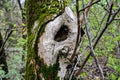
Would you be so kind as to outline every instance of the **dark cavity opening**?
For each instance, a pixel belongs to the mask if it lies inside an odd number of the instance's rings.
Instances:
[[[67,25],[62,25],[61,27],[56,34],[54,38],[55,41],[60,42],[66,40],[68,36],[69,30],[69,29]]]

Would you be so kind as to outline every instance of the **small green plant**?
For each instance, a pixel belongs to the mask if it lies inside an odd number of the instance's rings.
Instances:
[[[120,71],[120,60],[115,57],[114,58],[112,54],[110,54],[108,60],[107,66],[111,67],[114,71],[113,73],[108,76],[110,78],[108,79],[115,80],[117,79],[115,78],[120,78],[118,75],[119,75]]]

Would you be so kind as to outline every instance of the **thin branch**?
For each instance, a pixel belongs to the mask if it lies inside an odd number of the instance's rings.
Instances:
[[[98,42],[102,36],[103,34],[106,31],[107,28],[112,22],[117,14],[120,11],[120,6],[118,9],[114,14],[111,19],[110,19],[110,16],[111,14],[109,14],[108,19],[104,28],[101,32],[97,39],[96,39],[95,43],[94,42],[93,49],[95,49],[96,45],[98,44]],[[91,50],[87,57],[86,58],[79,70],[79,72],[81,72],[82,69],[83,69],[83,67],[85,66],[86,62],[87,62],[92,53],[91,53]],[[112,5],[111,6],[112,7]],[[110,20],[109,19],[110,19]],[[79,73],[80,74],[80,73]],[[77,75],[78,75],[78,74]]]
[[[120,20],[120,18],[116,18],[113,20]]]
[[[84,20],[83,19],[83,15],[80,16],[79,13],[79,3],[78,2],[80,1],[76,0],[76,7],[77,19],[78,29],[77,38],[75,46],[75,48],[71,57],[70,59],[71,63],[76,55],[76,52],[79,44],[78,44],[81,37],[81,30],[82,30],[80,26],[83,22]],[[85,9],[86,15],[90,9],[90,6]],[[90,0],[90,1],[88,5],[92,4],[93,0]]]
[[[72,62],[75,56],[76,56],[76,52],[78,47],[79,38],[81,37],[81,31],[80,33],[81,30],[79,18],[80,17],[79,12],[79,5],[78,0],[76,0],[76,7],[77,19],[77,23],[78,27],[77,31],[78,29],[76,41],[75,48],[71,57],[70,61]]]
[[[96,40],[93,46],[94,49],[96,46],[103,34],[106,30],[108,27],[112,22],[117,14],[120,10],[120,6],[117,11],[112,15],[112,18],[109,17],[111,17],[111,13],[110,12],[105,26]],[[114,5],[112,4],[110,9],[111,9],[110,11],[112,11],[112,6]]]
[[[105,18],[108,13],[105,13],[105,14],[102,19],[99,25],[99,28],[96,34],[92,40],[93,42],[95,40],[99,33],[103,22]]]
[[[88,14],[88,10],[89,12],[90,8],[92,5],[90,4],[92,4],[93,0],[90,0],[89,4],[88,5],[89,7],[86,8],[85,10],[86,14]],[[84,22],[83,15],[81,15],[80,18],[80,23],[82,24]],[[89,5],[91,5],[90,7]],[[80,12],[79,11],[79,13],[80,13]]]
[[[10,31],[7,36],[2,45],[0,48],[0,53],[1,53],[6,43],[13,31],[14,30],[10,30]],[[2,55],[0,57],[1,58],[4,56]]]
[[[80,58],[75,58],[76,60],[74,64],[72,71],[71,69],[71,73],[69,79],[70,80],[72,80],[72,77],[74,73],[76,66],[77,68],[78,60]]]
[[[91,10],[90,11],[94,16],[95,20],[96,19],[98,26],[100,25],[97,15]]]
[[[85,22],[86,32],[87,36],[89,41],[90,51],[91,52],[93,57],[94,57],[95,62],[100,72],[102,79],[103,80],[104,80],[103,70],[102,69],[98,61],[98,59],[95,54],[92,44],[92,41],[89,31],[88,27],[89,29],[88,25],[88,21],[86,15],[86,14],[87,13],[83,12]],[[79,75],[80,72],[78,70],[78,73],[76,73],[76,76]],[[84,1],[83,3],[83,8],[84,6]]]
[[[22,5],[21,6],[20,0],[17,0],[19,7],[21,11],[23,10]]]
[[[20,31],[17,29],[22,29],[20,28],[15,29],[3,28],[4,29],[0,28],[0,31],[5,30],[9,30],[16,31]]]
[[[70,75],[69,80],[71,80],[76,68],[80,60],[81,56],[83,56],[83,53],[84,55],[87,50],[88,50],[89,46],[87,46],[87,48],[86,46],[84,50],[81,54],[77,55],[77,60],[73,67],[73,68]]]
[[[25,25],[26,23],[26,18],[24,17],[26,14],[24,10],[26,9],[24,8],[22,8],[22,3],[21,5],[20,0],[17,0],[17,1],[19,5],[20,11],[21,9],[22,21]],[[25,28],[25,27],[26,26],[22,27]]]
[[[79,12],[83,11],[88,8],[97,3],[101,1],[102,0],[98,0],[92,3],[80,10],[79,11]]]

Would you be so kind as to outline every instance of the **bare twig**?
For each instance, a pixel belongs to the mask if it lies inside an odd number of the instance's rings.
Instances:
[[[101,1],[102,0],[98,0],[94,2],[91,0],[93,3],[89,2],[92,3],[80,10],[78,11],[80,12],[85,10],[85,9],[90,9],[88,8],[95,4]],[[87,10],[88,11],[90,10]]]
[[[71,80],[76,68],[79,62],[82,55],[88,50],[89,46],[85,47],[85,48],[81,54],[77,55],[77,59],[76,57],[77,60],[73,67],[73,68],[70,75],[69,80]]]
[[[108,27],[112,22],[117,14],[120,10],[120,6],[117,11],[112,15],[112,16],[111,18],[111,14],[110,12],[109,15],[105,26],[96,40],[93,46],[94,49],[96,46],[103,34],[106,30]],[[111,13],[112,12],[112,8],[113,4],[112,3],[110,10],[110,11]]]
[[[76,58],[76,63],[75,61],[72,71],[71,69],[71,73],[69,79],[70,80],[72,80],[72,77],[74,73],[75,69],[77,66],[79,60],[78,59],[80,58]]]
[[[93,49],[95,49],[95,48],[98,43],[98,42],[102,36],[104,32],[105,32],[108,27],[112,22],[117,14],[120,10],[120,6],[114,14],[113,14],[112,18],[110,18],[111,14],[109,14],[105,27],[103,29],[96,40],[93,46]],[[83,63],[79,70],[80,73],[81,71],[85,65],[92,53],[90,52]],[[112,4],[110,9],[112,9],[112,5],[114,4]],[[77,77],[79,74],[81,73],[77,74]]]
[[[77,21],[78,29],[76,42],[74,51],[71,57],[70,61],[72,62],[76,54],[76,53],[78,46],[79,39],[81,35],[81,31],[80,33],[81,29],[80,24],[81,26],[79,19],[80,15],[79,14],[79,5],[78,0],[76,0],[76,9],[77,17]]]
[[[20,0],[17,0],[19,7],[21,11],[23,10],[22,5],[21,6]]]
[[[100,25],[97,15],[91,10],[90,11],[94,16],[95,20],[96,19],[98,26]]]
[[[99,24],[99,28],[96,34],[92,40],[93,41],[96,39],[99,33],[103,22],[107,14],[108,13],[105,13],[100,23]]]
[[[2,42],[2,46],[0,48],[0,53],[1,53],[6,43],[13,31],[11,29],[7,36],[3,43]],[[4,56],[2,55],[0,57],[1,58]]]
[[[120,18],[116,18],[113,20],[120,20]]]
[[[77,19],[78,29],[77,38],[74,51],[70,59],[71,63],[76,55],[76,53],[78,46],[79,41],[81,37],[81,29],[80,25],[82,24],[84,20],[83,19],[83,15],[80,16],[79,13],[79,5],[78,0],[76,0],[76,7]],[[90,6],[85,9],[86,15],[90,9]],[[91,5],[93,1],[94,0],[90,0],[89,4],[87,5]]]
[[[103,70],[102,69],[99,63],[94,51],[92,44],[92,41],[89,31],[88,27],[89,29],[88,25],[88,21],[86,15],[86,14],[87,13],[83,12],[85,22],[86,32],[87,36],[89,41],[90,51],[91,52],[93,57],[94,57],[95,62],[100,72],[102,79],[103,80],[104,80]],[[83,8],[84,6],[84,1],[82,0],[83,2]],[[79,70],[78,73],[75,75],[79,75]]]

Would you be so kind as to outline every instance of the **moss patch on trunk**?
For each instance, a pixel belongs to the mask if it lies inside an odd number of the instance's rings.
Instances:
[[[43,60],[38,57],[38,49],[37,51],[38,47],[37,46],[38,40],[44,32],[45,26],[47,22],[53,18],[53,16],[58,14],[63,10],[66,5],[64,4],[67,4],[67,0],[63,0],[64,5],[64,7],[62,3],[62,6],[58,0],[43,0],[45,1],[41,0],[27,0],[26,2],[27,24],[27,35],[28,33],[27,42],[27,55],[26,70],[26,74],[25,79],[28,80],[37,80],[41,79],[39,75],[41,73],[42,73],[44,78],[46,79],[44,80],[58,80],[57,73],[59,69],[59,65],[57,61],[56,64],[53,65],[48,67],[48,66],[45,65]],[[33,26],[36,20],[38,20],[39,23],[34,32],[31,30],[33,30]]]

